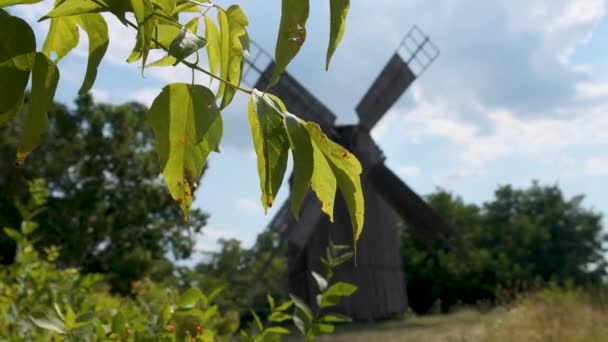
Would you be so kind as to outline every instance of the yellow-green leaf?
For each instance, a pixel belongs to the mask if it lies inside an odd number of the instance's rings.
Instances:
[[[220,54],[220,34],[218,29],[216,25],[211,18],[205,15],[205,35],[207,42],[207,52],[209,63],[209,70],[212,74],[216,74],[219,66],[221,57]]]
[[[110,12],[116,15],[119,19],[123,20],[125,12],[132,11],[131,5],[129,1],[123,0],[70,0],[68,1],[63,1],[59,3],[48,13],[39,20],[43,20],[51,18],[70,16],[93,13],[106,12]]]
[[[153,0],[153,3],[159,7],[167,14],[172,15],[175,9],[176,5],[176,0]]]
[[[98,68],[107,50],[109,43],[108,28],[105,19],[99,14],[93,13],[91,14],[84,14],[76,17],[80,26],[85,30],[88,36],[89,46],[89,53],[86,73],[85,78],[78,94],[86,94],[93,87],[97,74]]]
[[[24,123],[22,136],[17,151],[17,162],[20,163],[34,148],[38,146],[47,130],[48,124],[47,112],[52,105],[59,78],[59,71],[57,67],[48,57],[41,53],[37,53],[32,74],[32,82],[31,97],[26,118]]]
[[[286,168],[289,148],[289,143],[280,108],[284,108],[283,103],[277,103],[275,99],[254,88],[249,102],[248,117],[251,128],[253,143],[257,158],[258,171],[260,179],[260,185],[262,192],[261,199],[265,212],[272,206],[277,193],[283,180]]]
[[[313,173],[313,149],[309,135],[301,120],[290,113],[284,114],[284,122],[289,138],[292,151],[292,155],[294,163],[293,180],[290,197],[292,212],[297,221],[299,217],[300,208],[311,184],[311,180]]]
[[[333,223],[334,207],[336,192],[336,178],[330,165],[326,157],[316,141],[312,140],[313,158],[314,163],[311,184],[312,188],[320,202],[321,210],[326,214]]]
[[[71,0],[67,1],[64,1],[56,5],[56,6],[40,20],[44,20],[50,18],[54,18],[61,17],[78,15],[82,14],[95,13],[101,12],[107,9],[107,5],[104,0],[95,1],[85,0]]]
[[[319,150],[326,159],[337,182],[337,185],[347,205],[352,223],[354,241],[357,241],[363,229],[364,217],[364,200],[360,177],[362,170],[360,162],[347,149],[332,141],[323,133],[318,125],[308,121],[305,125],[313,143],[313,147]],[[317,161],[322,159],[315,154],[315,173],[317,166]],[[314,188],[315,175],[313,172],[313,190]],[[320,192],[316,192],[318,197]]]
[[[220,30],[220,76],[222,79],[226,79],[228,74],[228,70],[230,53],[230,31],[229,20],[226,12],[222,10],[218,10],[218,19]],[[224,91],[226,86],[224,82],[220,82],[218,90],[217,97],[219,98],[224,95]]]
[[[0,8],[21,4],[32,4],[37,3],[42,1],[44,0],[0,0]]]
[[[244,61],[244,49],[241,38],[247,35],[246,28],[248,24],[248,20],[245,14],[238,5],[231,5],[226,12],[228,17],[230,33],[229,34],[229,47],[228,70],[226,77],[229,82],[235,85],[240,85]],[[232,100],[236,91],[234,87],[226,85],[224,91],[220,108],[225,108]]]
[[[138,33],[137,37],[140,41],[142,56],[142,73],[144,71],[148,54],[151,47],[151,44],[154,27],[153,13],[154,13],[153,7],[150,0],[130,0],[131,5],[138,25]]]
[[[306,24],[309,14],[309,0],[282,0],[282,9],[280,25],[275,52],[275,65],[269,87],[275,84],[278,80],[280,75],[286,68],[289,63],[298,53],[306,38]]]
[[[0,122],[4,122],[15,114],[15,107],[19,105],[22,101],[23,94],[28,82],[30,73],[34,64],[36,45],[34,33],[30,26],[23,20],[17,17],[11,16],[0,16],[0,118]]]
[[[328,47],[327,51],[326,64],[326,69],[329,69],[331,59],[341,40],[345,30],[345,26],[346,18],[348,14],[350,6],[350,0],[330,0],[330,38]]]
[[[181,83],[175,83],[166,86],[154,101],[149,111],[149,122],[155,133],[156,141],[155,147],[160,160],[164,177],[171,195],[180,206],[186,217],[188,217],[193,195],[201,176],[203,168],[211,151],[218,151],[223,131],[222,119],[213,94],[208,88],[198,85],[192,85]]]
[[[62,17],[51,19],[50,27],[42,50],[45,55],[50,58],[56,63],[60,61],[64,57],[73,49],[78,45],[79,39],[79,34],[77,22],[73,17]],[[53,51],[55,54],[55,59],[52,55]]]

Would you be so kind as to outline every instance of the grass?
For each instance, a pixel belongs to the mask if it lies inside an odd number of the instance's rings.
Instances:
[[[342,327],[333,335],[318,339],[325,342],[358,341],[422,341],[426,342],[445,341],[496,341],[500,342],[531,341],[586,341],[608,341],[608,295],[596,293],[591,294],[578,290],[568,290],[548,289],[522,297],[509,306],[494,309],[490,311],[482,311],[474,309],[465,309],[446,315],[415,317],[406,320],[377,324],[362,324]]]

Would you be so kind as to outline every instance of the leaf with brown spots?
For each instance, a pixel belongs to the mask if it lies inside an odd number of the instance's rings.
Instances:
[[[333,215],[328,213],[329,209],[333,214],[333,198],[335,195],[335,186],[336,182],[345,201],[348,208],[353,228],[353,236],[356,244],[363,229],[364,217],[364,200],[360,177],[362,170],[361,164],[356,157],[349,152],[343,147],[327,138],[318,125],[308,121],[305,126],[309,134],[315,150],[314,166],[315,170],[313,174],[313,190],[315,187],[315,177],[323,177],[322,181],[327,182],[327,179],[334,184],[334,196],[332,196],[332,202],[328,205],[327,200],[331,194],[327,192],[327,188],[322,188],[322,192],[315,189],[317,195],[324,205],[322,209],[332,219]],[[319,197],[320,192],[325,195],[323,198]]]
[[[215,96],[208,88],[198,85],[193,85],[181,83],[175,83],[166,86],[154,101],[149,111],[148,120],[154,131],[156,139],[155,147],[161,163],[164,177],[172,197],[180,206],[186,217],[188,217],[194,194],[204,166],[209,155],[213,151],[218,152],[223,132],[223,125],[220,112],[215,103]]]

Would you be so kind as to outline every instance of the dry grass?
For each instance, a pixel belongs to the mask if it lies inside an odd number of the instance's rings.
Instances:
[[[497,341],[501,342],[522,341],[590,341],[608,341],[608,296],[591,295],[575,290],[544,290],[534,294],[528,295],[518,300],[508,308],[500,308],[485,313],[475,310],[464,310],[446,315],[411,318],[407,320],[373,325],[360,325],[341,328],[336,334],[320,339],[320,341],[350,342],[365,341],[383,342],[388,341],[420,341],[427,342],[444,341],[448,342],[473,341]]]

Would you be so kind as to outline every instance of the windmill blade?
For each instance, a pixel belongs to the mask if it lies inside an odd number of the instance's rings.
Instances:
[[[249,67],[245,71],[243,78],[245,82],[257,89],[264,91],[268,90],[269,92],[279,97],[285,104],[288,110],[292,113],[307,121],[313,121],[320,125],[327,134],[336,120],[336,115],[293,77],[287,72],[283,73],[276,84],[269,89],[267,87],[270,81],[275,64],[271,55],[255,42],[251,40],[251,49],[250,58],[245,59]]]
[[[410,224],[412,228],[411,232],[413,236],[430,246],[439,242],[447,247],[448,243],[447,239],[451,230],[445,221],[419,196],[410,188],[395,174],[383,164],[378,164],[370,170],[369,177],[371,181],[386,202],[390,204],[403,220]]]
[[[415,25],[407,34],[404,38],[396,51],[355,109],[360,119],[360,125],[369,132],[375,125],[419,76],[428,68],[439,55],[439,49]]]

